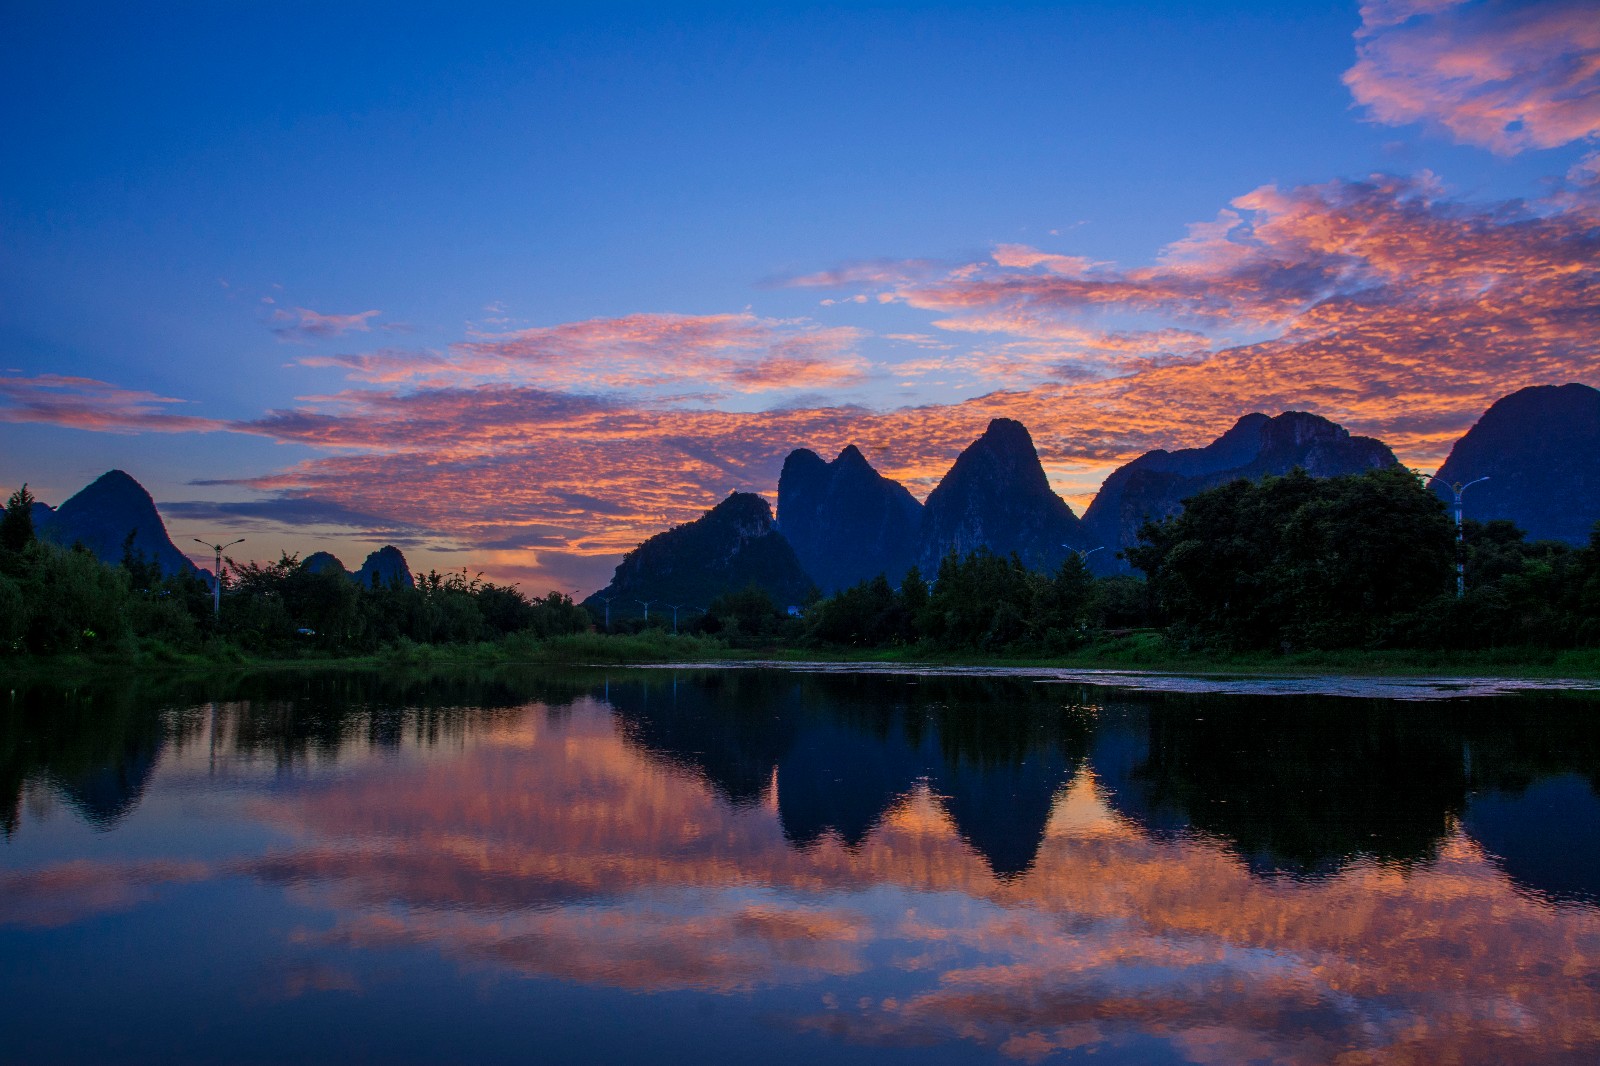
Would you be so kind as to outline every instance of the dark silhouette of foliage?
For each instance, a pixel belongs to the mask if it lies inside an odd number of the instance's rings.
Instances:
[[[7,499],[4,514],[0,519],[0,551],[21,552],[35,539],[35,532],[32,511],[34,500],[25,483]]]
[[[1125,553],[1132,563],[1147,574],[1156,603],[1180,638],[1193,645],[1233,649],[1337,648],[1391,643],[1397,622],[1449,590],[1453,571],[1454,531],[1441,502],[1400,467],[1335,478],[1314,478],[1300,470],[1254,482],[1241,480],[1191,496],[1178,516],[1140,528],[1140,544]]]

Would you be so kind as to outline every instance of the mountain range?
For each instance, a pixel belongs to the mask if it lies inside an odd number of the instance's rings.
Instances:
[[[599,611],[608,597],[622,616],[643,612],[641,601],[704,606],[719,594],[757,584],[782,605],[801,603],[813,586],[827,594],[884,573],[894,583],[914,564],[931,578],[944,554],[986,549],[1044,568],[1056,566],[1068,551],[1092,552],[1087,559],[1100,574],[1127,569],[1117,554],[1134,543],[1140,523],[1177,513],[1185,498],[1218,484],[1302,468],[1316,476],[1337,476],[1396,464],[1389,447],[1314,414],[1290,411],[1274,416],[1251,412],[1206,447],[1147,452],[1111,473],[1081,519],[1051,488],[1028,430],[1013,419],[997,418],[960,454],[923,504],[897,482],[879,473],[853,444],[829,462],[804,447],[790,452],[780,474],[776,521],[766,500],[755,493],[733,493],[700,518],[650,538],[624,557],[608,587],[584,601]],[[1600,391],[1583,384],[1528,387],[1496,401],[1455,445],[1432,485],[1448,500],[1452,485],[1478,482],[1465,492],[1467,518],[1511,520],[1534,538],[1584,544],[1600,518]],[[110,565],[121,562],[126,545],[158,563],[164,574],[201,573],[172,542],[150,495],[127,473],[113,469],[56,508],[34,503],[34,527],[41,537],[63,545],[81,544]],[[385,545],[350,576],[363,584],[415,583],[400,549]],[[305,559],[310,569],[348,573],[339,559],[321,551]]]
[[[211,571],[197,567],[173,542],[149,492],[130,474],[116,468],[106,473],[55,508],[36,500],[32,508],[35,536],[64,547],[82,546],[107,565],[120,565],[127,551],[155,562],[164,577],[190,573],[211,580]],[[390,544],[370,554],[358,571],[349,574],[338,559],[325,551],[308,556],[304,564],[315,573],[333,569],[368,587],[397,583],[414,588],[414,579],[400,550]]]

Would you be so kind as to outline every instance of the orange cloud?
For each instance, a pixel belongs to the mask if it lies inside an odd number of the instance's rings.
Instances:
[[[341,452],[253,482],[260,488],[323,500],[496,553],[527,550],[523,563],[497,553],[497,565],[571,584],[602,584],[615,557],[655,531],[690,518],[734,488],[772,492],[784,454],[798,446],[831,452],[857,442],[883,471],[924,494],[993,416],[1016,417],[1029,425],[1061,492],[1084,499],[1113,466],[1151,448],[1203,445],[1248,411],[1310,410],[1387,441],[1411,464],[1434,463],[1492,401],[1522,386],[1592,379],[1600,360],[1600,254],[1591,195],[1577,186],[1553,202],[1469,204],[1451,199],[1435,180],[1382,177],[1294,188],[1263,187],[1238,198],[1209,228],[1196,227],[1153,266],[1122,271],[1103,265],[1069,276],[1019,252],[908,283],[900,271],[888,292],[897,301],[932,312],[945,338],[993,333],[976,344],[883,364],[888,373],[983,394],[952,402],[888,410],[843,405],[748,412],[714,410],[686,402],[643,404],[500,380],[456,387],[400,378],[382,387],[355,387],[233,428]],[[795,374],[781,345],[793,340],[801,366],[841,342],[817,329],[734,315],[665,323],[652,316],[560,327],[493,341],[448,357],[497,367],[549,357],[577,368],[560,380],[581,383],[588,354],[615,348],[621,360],[616,380],[643,381],[654,345],[685,352],[683,365],[725,387],[758,388]],[[1227,342],[1239,328],[1265,337]]]
[[[1458,141],[1483,147],[1502,155],[1593,140],[1600,132],[1600,20],[1592,4],[1581,0],[1534,3],[1473,2],[1438,0],[1425,3],[1370,3],[1363,6],[1356,64],[1343,76],[1346,84],[1375,121],[1393,125],[1420,123],[1441,129]]]

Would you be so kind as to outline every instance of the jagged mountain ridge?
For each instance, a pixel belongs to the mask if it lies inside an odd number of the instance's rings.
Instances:
[[[785,460],[778,484],[777,528],[789,541],[800,563],[825,595],[885,573],[896,581],[913,563],[923,507],[903,485],[878,473],[853,443],[842,450],[834,461],[826,462],[809,449],[795,449]]]
[[[1065,557],[1068,544],[1075,546],[1082,538],[1079,519],[1050,486],[1029,432],[1019,421],[996,417],[980,437],[964,450],[925,501],[917,554],[919,564],[928,575],[936,572],[941,559],[952,550],[964,555],[984,547],[1000,555],[1017,554],[1029,567],[1052,568]]]
[[[624,557],[607,587],[585,599],[584,605],[604,613],[606,597],[612,597],[611,618],[638,617],[644,611],[639,601],[648,601],[657,609],[673,603],[704,608],[715,597],[753,584],[767,591],[779,606],[797,605],[808,598],[814,586],[787,540],[776,529],[769,503],[757,494],[735,492],[695,520],[649,538]]]
[[[1088,539],[1106,549],[1095,553],[1090,561],[1101,574],[1128,568],[1115,554],[1136,543],[1138,528],[1146,518],[1161,519],[1181,511],[1182,500],[1201,491],[1241,478],[1253,479],[1272,474],[1283,474],[1298,467],[1317,477],[1339,476],[1397,464],[1391,449],[1374,438],[1354,436],[1338,424],[1312,413],[1289,411],[1273,417],[1260,413],[1247,414],[1208,446],[1175,451],[1157,450],[1145,453],[1111,473],[1085,513],[1083,523]]]
[[[1585,545],[1600,516],[1600,390],[1576,382],[1558,386],[1532,386],[1498,399],[1452,448],[1432,487],[1450,503],[1454,498],[1449,485],[1489,477],[1463,494],[1465,517],[1481,520],[1508,519],[1527,532],[1530,539],[1552,539]]]

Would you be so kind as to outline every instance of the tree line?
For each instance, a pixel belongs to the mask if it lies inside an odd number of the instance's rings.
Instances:
[[[1234,482],[1196,494],[1176,516],[1144,523],[1124,557],[1145,576],[1092,577],[1076,555],[1051,574],[1028,570],[1015,556],[1003,558],[984,551],[945,557],[931,586],[915,568],[895,588],[881,575],[810,606],[803,638],[819,645],[865,647],[904,645],[1044,654],[1077,646],[1117,629],[1158,627],[1170,643],[1185,650],[1222,652],[1360,648],[1477,649],[1500,647],[1572,648],[1600,645],[1600,525],[1585,548],[1554,541],[1530,541],[1510,521],[1464,522],[1462,543],[1440,499],[1403,467],[1318,479],[1302,472]],[[1458,553],[1466,575],[1467,593],[1458,599],[1455,580]]]
[[[340,573],[314,571],[295,555],[285,554],[273,563],[226,563],[221,576],[221,616],[213,615],[213,591],[204,579],[193,573],[165,575],[153,561],[134,550],[130,534],[120,565],[106,565],[81,546],[65,547],[37,538],[31,521],[32,498],[24,485],[8,499],[0,527],[0,656],[130,652],[140,647],[178,652],[227,647],[269,656],[295,655],[307,651],[331,654],[362,654],[405,641],[430,644],[487,642],[515,632],[545,637],[588,629],[590,614],[561,592],[530,598],[514,585],[497,584],[466,572],[428,572],[411,587],[396,582],[367,587]]]

